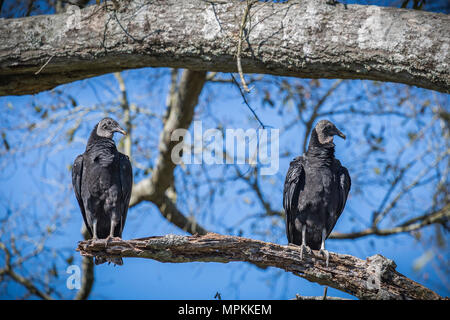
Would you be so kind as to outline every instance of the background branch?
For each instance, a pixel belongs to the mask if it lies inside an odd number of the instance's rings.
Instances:
[[[172,76],[172,85],[167,98],[167,111],[164,122],[164,126],[160,136],[158,148],[159,150],[159,156],[151,177],[146,178],[134,185],[130,202],[130,207],[135,206],[143,201],[149,201],[157,205],[161,213],[166,219],[180,228],[192,234],[196,233],[201,234],[205,234],[206,230],[197,224],[193,218],[187,218],[177,207],[173,200],[165,194],[167,189],[174,184],[174,170],[176,165],[171,158],[173,149],[180,141],[172,141],[171,137],[174,130],[181,129],[188,129],[192,121],[199,96],[206,81],[206,71],[200,71],[184,70],[178,83],[177,80],[177,71],[173,69]],[[175,194],[174,188],[171,188],[172,193]]]

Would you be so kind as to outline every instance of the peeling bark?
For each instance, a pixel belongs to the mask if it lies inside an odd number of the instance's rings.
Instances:
[[[324,257],[320,255],[318,251],[304,252],[300,260],[300,249],[296,246],[286,246],[235,236],[226,236],[213,233],[208,233],[201,236],[197,235],[191,236],[168,235],[161,237],[152,237],[130,240],[123,240],[115,237],[109,241],[103,240],[91,240],[79,242],[77,250],[84,256],[112,256],[145,258],[156,260],[161,262],[184,263],[197,261],[202,262],[215,262],[226,263],[234,261],[244,261],[267,267],[277,267],[313,282],[332,287],[351,294],[361,299],[443,299],[439,295],[406,277],[395,270],[396,266],[395,262],[378,254],[363,260],[349,255],[330,253],[328,266],[326,266]]]
[[[0,95],[15,95],[36,93],[69,82],[126,69],[146,67],[168,67],[225,72],[237,72],[236,56],[240,25],[246,1],[209,1],[193,0],[137,1],[121,1],[118,10],[103,4],[55,15],[46,15],[15,19],[0,19]],[[443,92],[450,92],[449,58],[450,38],[450,16],[415,10],[355,5],[329,5],[323,0],[304,0],[285,3],[259,2],[252,5],[246,25],[240,58],[243,72],[311,78],[335,78],[366,79],[404,83]]]

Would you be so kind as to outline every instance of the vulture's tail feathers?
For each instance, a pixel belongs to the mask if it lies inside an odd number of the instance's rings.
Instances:
[[[115,267],[115,265],[123,265],[123,261],[121,257],[95,257],[94,261],[95,265],[97,265],[102,264],[108,262],[108,264],[113,263]]]

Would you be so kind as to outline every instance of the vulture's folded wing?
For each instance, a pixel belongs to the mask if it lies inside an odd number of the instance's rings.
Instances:
[[[121,153],[120,154],[120,176],[122,191],[121,207],[122,225],[122,231],[124,227],[128,209],[130,199],[132,190],[133,179],[131,161],[130,163],[129,157]]]
[[[79,155],[75,160],[72,169],[72,181],[73,187],[80,209],[82,213],[83,219],[85,223],[86,227],[92,237],[92,231],[87,221],[86,214],[84,207],[83,201],[81,196],[83,165],[83,155]]]
[[[339,166],[338,172],[339,186],[338,200],[338,204],[334,213],[328,223],[330,224],[327,227],[328,232],[327,235],[327,239],[344,209],[348,196],[351,186],[351,179],[348,171],[344,166]]]
[[[295,220],[299,197],[300,192],[303,190],[305,183],[304,159],[303,156],[295,158],[290,164],[286,177],[284,186],[283,197],[283,206],[285,211],[286,219],[286,232],[288,239],[289,243],[293,243],[294,235]]]

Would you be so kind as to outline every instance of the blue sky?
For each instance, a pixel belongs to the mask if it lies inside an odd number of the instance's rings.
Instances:
[[[81,237],[80,232],[82,220],[75,198],[70,188],[71,179],[68,167],[76,156],[83,152],[90,130],[103,115],[102,109],[117,102],[117,97],[110,91],[118,89],[112,74],[57,87],[76,98],[80,106],[97,108],[86,116],[82,127],[76,133],[73,142],[67,143],[63,139],[54,146],[44,150],[33,150],[17,156],[8,161],[0,175],[0,218],[6,216],[8,208],[25,208],[24,227],[32,233],[54,222],[48,220],[53,213],[61,211],[61,222],[54,226],[58,231],[46,242],[53,250],[66,256],[73,255],[75,264],[80,264],[80,256],[73,251]],[[149,260],[128,258],[121,267],[102,265],[95,268],[95,283],[90,299],[213,299],[216,292],[220,292],[223,299],[291,299],[298,293],[304,295],[320,295],[324,291],[321,286],[274,268],[262,270],[243,262],[170,264]],[[354,255],[362,259],[378,253],[395,261],[399,272],[435,290],[442,295],[449,295],[449,291],[438,284],[440,280],[430,263],[419,274],[413,270],[413,264],[427,249],[409,235],[402,234],[389,237],[369,237],[357,240],[327,240],[327,247],[330,251]],[[257,128],[258,124],[242,100],[236,88],[231,85],[208,84],[203,91],[195,118],[203,120],[205,127],[215,125],[214,119],[221,121],[229,128]],[[196,208],[195,199],[189,199],[178,205],[187,212],[194,212],[200,223],[212,232],[227,233],[228,227],[241,220],[244,215],[262,211],[257,203],[250,206],[243,201],[244,195],[253,196],[240,190],[246,186],[239,181],[231,186],[227,185],[226,194],[216,199],[211,207],[204,204]],[[168,79],[167,70],[153,69],[142,69],[122,73],[126,81],[130,101],[157,114],[164,113]],[[0,109],[3,115],[0,121],[0,131],[23,124],[24,120],[37,119],[33,114],[36,105],[55,105],[67,110],[68,100],[58,99],[49,91],[34,96],[0,97]],[[167,222],[153,204],[143,203],[130,210],[123,235],[125,239],[184,232]],[[280,172],[263,183],[269,184],[271,178],[274,185],[263,190],[274,209],[281,209],[282,184],[290,159],[301,152],[302,140],[298,138],[301,127],[294,127],[280,139],[280,152],[290,151],[292,156],[280,159]],[[362,143],[360,122],[363,117],[348,119],[344,116],[337,116],[332,119],[342,125],[341,130],[349,137],[346,141],[336,140],[336,156],[345,164],[352,166],[359,160],[354,157],[368,146]],[[356,184],[344,212],[334,230],[344,232],[360,230],[369,219],[373,209],[365,199],[367,194],[356,194]],[[290,121],[289,114],[280,115],[276,108],[263,107],[257,88],[250,96],[251,104],[264,124],[277,128]],[[251,219],[232,231],[243,229],[243,236],[285,244],[284,226],[280,224],[268,235],[252,231]],[[136,137],[150,135],[151,139],[140,143],[151,146],[151,140],[157,141],[161,124],[157,119],[145,118],[135,130]],[[401,128],[401,120],[394,117],[378,117],[370,119],[374,133],[384,126],[392,127],[386,136],[395,135]],[[351,90],[361,90],[371,82],[353,81],[348,83],[327,103],[338,104]],[[56,266],[59,276],[55,284],[64,297],[70,298],[75,293],[65,287],[67,264],[58,262]],[[13,299],[24,293],[22,287],[12,284],[0,292],[2,299]],[[374,185],[361,186],[374,199],[382,197],[381,189]],[[258,230],[270,225],[274,220],[255,221]],[[327,292],[331,296],[352,297],[337,290],[331,289]],[[323,80],[321,91],[325,91],[335,80]],[[30,272],[41,263],[45,265],[48,261],[38,261],[23,272]],[[223,166],[211,170],[212,176],[221,176]],[[63,138],[74,120],[60,129]],[[431,194],[414,194],[418,203]],[[8,136],[12,145],[20,143],[20,137]],[[395,151],[400,146],[393,142],[384,146]],[[372,176],[373,172],[361,172],[356,169],[353,174]],[[431,93],[425,90],[415,89],[420,97]],[[448,96],[440,95],[439,99],[448,107]],[[154,156],[146,161],[154,164],[156,152],[152,151]],[[180,183],[181,172],[176,170],[177,183]],[[276,96],[275,88],[269,85],[268,89]],[[191,165],[192,172],[199,170],[199,166]],[[427,227],[425,234],[433,232],[433,227]],[[4,256],[0,254],[0,267],[4,261]],[[37,218],[39,225],[32,225]],[[162,73],[162,79],[154,76]],[[364,99],[361,103],[372,104]],[[442,252],[448,258],[449,252]],[[361,177],[353,177],[356,182]]]
[[[82,220],[71,186],[69,166],[77,155],[83,152],[90,130],[105,113],[106,108],[117,103],[117,83],[112,74],[76,82],[56,88],[64,93],[65,98],[59,98],[55,91],[20,97],[0,97],[0,134],[4,132],[11,147],[29,147],[44,140],[46,135],[57,130],[54,146],[30,150],[12,156],[4,153],[4,146],[0,147],[0,225],[11,212],[20,212],[21,216],[15,218],[6,235],[0,233],[0,240],[8,239],[12,233],[29,236],[22,242],[24,253],[32,250],[31,241],[47,228],[56,229],[46,243],[49,249],[42,258],[33,260],[17,272],[36,275],[43,280],[47,276],[46,268],[54,262],[58,275],[52,282],[64,298],[72,298],[76,293],[65,287],[67,263],[61,258],[74,257],[73,264],[79,265],[81,260],[74,249],[81,238],[80,231]],[[170,264],[147,260],[126,258],[122,267],[96,266],[94,287],[90,299],[213,299],[217,291],[225,299],[291,299],[298,293],[304,295],[320,295],[324,291],[321,286],[274,268],[262,270],[243,262]],[[363,136],[364,127],[362,123],[371,123],[370,131],[376,133],[385,128],[389,142],[383,143],[386,158],[401,148],[406,139],[394,139],[407,131],[416,129],[412,123],[404,124],[400,117],[350,117],[344,115],[332,117],[348,137],[346,141],[336,140],[336,155],[350,170],[354,184],[345,210],[334,230],[345,232],[363,229],[370,220],[370,216],[385,190],[374,182],[358,186],[358,181],[376,179],[373,169],[380,165],[371,157],[370,171],[364,171],[359,158],[369,148]],[[262,212],[256,200],[250,205],[244,201],[245,196],[254,199],[241,181],[217,187],[226,193],[217,197],[211,207],[206,203],[199,204],[184,191],[179,206],[187,212],[195,214],[203,226],[214,232],[236,234],[241,228],[245,236],[285,244],[284,226],[277,219],[247,220],[241,225],[235,226],[246,215]],[[449,283],[448,274],[438,275],[431,261],[419,272],[414,271],[413,264],[430,249],[406,234],[387,237],[368,237],[356,240],[327,240],[327,247],[330,251],[354,255],[362,259],[378,253],[395,260],[398,271],[443,295],[450,295],[449,289],[442,285],[442,277]],[[204,121],[205,126],[215,127],[217,119],[228,128],[258,128],[258,123],[244,104],[236,88],[230,85],[208,84],[203,91],[196,118]],[[130,102],[158,115],[164,114],[168,79],[167,69],[141,69],[122,73],[126,80]],[[13,129],[27,122],[39,120],[43,112],[35,113],[36,107],[54,105],[57,110],[70,110],[69,95],[76,98],[79,106],[96,109],[84,116],[82,125],[71,143],[67,143],[66,132],[77,121],[73,118],[67,125],[58,128],[57,123],[42,131],[38,138],[28,137],[26,129]],[[123,235],[124,239],[183,232],[165,220],[153,204],[143,203],[130,211]],[[279,174],[262,180],[267,187],[262,190],[274,209],[281,209],[281,187],[290,159],[301,153],[303,128],[295,126],[281,137],[280,152],[288,151],[292,154],[280,160]],[[150,117],[141,119],[135,131],[143,150],[132,150],[144,165],[152,165],[157,157],[156,144],[161,126],[160,120]],[[249,96],[252,105],[264,124],[277,128],[291,121],[292,112],[280,115],[277,108],[271,108],[261,103],[262,89],[266,89],[274,96],[281,96],[273,85],[259,85]],[[359,93],[363,94],[374,85],[367,81],[350,81],[327,102],[329,108],[348,104],[347,98]],[[412,195],[412,208],[410,200],[400,204],[398,210],[406,216],[429,205],[433,185],[425,185]],[[411,87],[411,104],[416,105],[435,98],[448,112],[450,103],[449,96]],[[20,285],[0,283],[0,299],[15,299],[25,292]],[[405,87],[397,84],[389,84],[391,90],[386,90],[385,102],[395,105],[397,88],[400,93]],[[346,1],[341,2],[400,6],[400,1]],[[356,104],[368,109],[380,101],[366,96]],[[212,177],[220,177],[223,172],[229,175],[231,170],[220,166],[210,171]],[[418,164],[407,177],[410,181],[423,169],[423,164]],[[321,88],[313,92],[323,93],[335,80],[323,80]],[[422,151],[424,144],[405,155],[402,162]],[[432,225],[423,230],[423,238],[429,237],[436,232]],[[328,289],[329,296],[352,297],[337,290]],[[254,232],[270,227],[272,223],[279,223],[268,233]],[[180,168],[176,173],[177,184],[182,184]],[[448,251],[440,253],[448,266]],[[0,252],[0,269],[6,257]],[[445,1],[426,2],[432,7]],[[199,166],[191,165],[192,172],[200,171]],[[444,234],[444,240],[448,246],[448,234]],[[10,5],[11,1],[5,1],[4,8]],[[392,222],[388,220],[382,225],[387,226]],[[141,173],[135,182],[143,178]],[[56,212],[59,218],[53,221]]]

